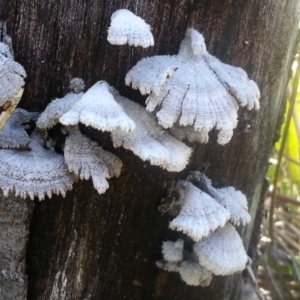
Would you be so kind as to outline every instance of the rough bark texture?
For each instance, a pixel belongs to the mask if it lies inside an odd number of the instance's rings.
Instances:
[[[12,196],[7,198],[3,197],[1,192],[0,199],[0,299],[7,300],[26,299],[27,291],[27,287],[26,264],[25,260],[26,254],[26,248],[28,240],[29,226],[30,219],[34,205],[30,200],[25,201]]]
[[[66,93],[70,77],[82,77],[88,87],[101,79],[116,87],[125,95],[138,102],[143,103],[143,98],[124,85],[124,75],[142,57],[158,54],[175,54],[187,28],[193,27],[203,33],[210,52],[225,62],[244,68],[258,84],[262,92],[261,109],[256,113],[239,110],[240,122],[229,145],[221,146],[216,143],[216,134],[212,133],[212,140],[206,145],[192,145],[195,149],[189,167],[180,174],[171,174],[140,160],[130,152],[122,149],[112,149],[108,138],[95,131],[87,130],[88,134],[120,157],[124,164],[121,176],[117,179],[110,180],[110,189],[100,197],[89,182],[78,183],[65,199],[57,198],[36,203],[31,223],[27,257],[29,287],[27,299],[112,299],[234,299],[232,289],[234,277],[215,277],[209,288],[189,287],[180,280],[178,274],[166,273],[156,268],[155,261],[160,258],[161,242],[176,235],[168,230],[168,217],[161,217],[157,211],[157,204],[164,191],[164,183],[173,178],[183,178],[189,170],[196,170],[206,163],[210,164],[207,174],[216,186],[232,185],[246,194],[249,200],[253,221],[243,232],[245,246],[250,246],[251,235],[257,236],[257,230],[260,218],[256,218],[269,154],[276,135],[275,128],[282,115],[282,101],[295,41],[298,22],[298,1],[282,0],[223,0],[147,0],[143,1],[131,0],[116,1],[104,0],[85,1],[81,0],[66,1],[56,0],[0,0],[0,20],[7,20],[9,33],[13,39],[16,60],[23,64],[28,74],[27,83],[21,106],[33,110],[42,110],[53,99]],[[112,46],[106,40],[111,15],[117,8],[128,8],[152,25],[156,45],[148,49]],[[246,134],[245,126],[252,123],[252,130]],[[9,283],[1,282],[2,290],[8,289]]]

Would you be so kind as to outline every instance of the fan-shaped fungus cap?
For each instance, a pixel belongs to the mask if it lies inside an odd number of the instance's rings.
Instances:
[[[28,145],[30,142],[30,138],[25,130],[25,124],[29,122],[37,119],[38,115],[37,113],[30,113],[23,109],[17,108],[12,114],[11,118],[7,122],[3,128],[0,132],[0,148],[12,149],[16,149],[20,148],[24,149],[28,149]]]
[[[184,240],[180,239],[179,238],[176,242],[168,241],[163,242],[162,249],[163,259],[169,262],[179,262],[183,260],[183,254],[184,244]]]
[[[149,47],[154,45],[154,41],[150,26],[141,18],[135,15],[128,10],[124,9],[120,9],[113,13],[111,17],[111,22],[110,26],[108,30],[108,36],[107,40],[114,45],[123,45],[127,43],[134,46],[141,46],[145,48]]]
[[[153,93],[154,95],[159,96],[167,79],[172,76],[177,69],[179,65],[176,57],[172,56],[155,56],[148,58],[144,58],[133,68],[126,74],[125,81],[126,85],[131,85],[133,89],[139,89],[142,95]],[[151,112],[155,109],[156,106],[162,103],[156,103],[153,98],[153,101],[147,101],[147,110]]]
[[[28,195],[32,200],[36,195],[41,200],[43,200],[46,194],[50,199],[53,193],[65,196],[67,190],[71,190],[74,178],[69,172],[67,166],[64,161],[63,156],[56,154],[54,151],[45,149],[40,143],[40,136],[36,133],[32,133],[31,140],[29,146],[32,151],[10,150],[0,150],[0,187],[6,197],[9,192],[14,192],[16,196],[20,196],[22,198],[26,198]]]
[[[239,68],[232,67],[221,63],[217,59],[213,60],[206,50],[203,36],[195,30],[188,29],[185,37],[181,44],[178,56],[156,56],[142,60],[127,73],[125,81],[127,85],[140,89],[141,93],[150,93],[146,101],[148,111],[155,111],[159,124],[166,128],[170,128],[177,123],[183,127],[193,126],[194,130],[201,133],[199,141],[208,142],[208,133],[215,127],[218,131],[218,144],[227,144],[233,135],[233,130],[237,124],[237,117],[238,103],[249,108],[258,108],[259,91],[255,83],[247,78],[246,73]]]
[[[117,147],[123,146],[125,149],[129,149],[143,160],[149,160],[152,165],[156,165],[172,172],[177,172],[183,170],[188,163],[191,153],[191,149],[171,136],[157,125],[156,119],[141,106],[119,95],[117,91],[111,88],[111,90],[116,100],[130,118],[135,122],[136,126],[135,130],[128,132],[123,132],[119,130],[113,130],[111,133],[114,146]]]
[[[171,221],[169,228],[174,230],[181,231],[191,237],[194,241],[198,241],[202,238],[208,235],[217,228],[224,226],[230,217],[228,211],[220,205],[212,198],[207,194],[203,192],[189,182],[179,181],[174,189],[180,190],[184,190],[185,195],[183,204],[178,216]]]
[[[0,116],[0,129],[2,129],[15,108],[19,102],[22,96],[24,88],[24,78],[26,77],[26,73],[23,67],[18,63],[13,60],[13,56],[10,54],[9,47],[3,43],[0,42],[0,98],[0,107],[2,107],[2,112]]]
[[[194,251],[198,257],[200,265],[204,266],[205,268],[209,270],[216,275],[229,275],[241,271],[245,268],[248,261],[248,257],[245,251],[242,241],[234,227],[228,223],[223,227],[219,228],[210,235],[202,239],[194,244]]]
[[[104,150],[95,143],[80,133],[79,128],[68,128],[70,133],[65,142],[64,154],[66,162],[70,171],[80,176],[81,179],[88,180],[91,176],[96,190],[101,194],[105,192],[109,186],[106,178],[117,177],[120,175],[122,164],[121,160],[114,155]]]
[[[212,277],[212,273],[201,266],[195,261],[188,259],[190,260],[186,260],[181,263],[178,269],[179,275],[180,273],[181,278],[186,284],[194,286],[199,286],[205,287],[209,285],[211,281]]]
[[[68,126],[76,125],[80,122],[86,125],[102,131],[108,131],[119,130],[129,132],[135,129],[135,124],[124,112],[120,106],[116,103],[113,96],[109,91],[107,82],[99,81],[90,88],[74,106],[59,119],[62,124]]]
[[[230,220],[233,224],[238,226],[240,225],[244,226],[250,222],[251,221],[251,217],[249,213],[248,212],[248,205],[246,197],[243,193],[238,190],[235,190],[233,186],[232,188],[231,186],[229,187],[225,187],[217,190],[226,200],[226,206],[227,209],[230,213]]]
[[[220,204],[229,211],[230,215],[230,220],[233,224],[238,226],[241,225],[245,225],[249,223],[251,219],[251,217],[248,212],[248,206],[246,197],[243,193],[239,191],[234,189],[234,187],[226,187],[219,189],[214,188],[211,183],[211,180],[202,173],[198,171],[193,171],[188,174],[187,180],[191,182],[208,193],[210,195]]]
[[[246,106],[249,110],[253,109],[258,110],[260,107],[259,100],[260,96],[260,92],[257,85],[253,80],[249,80],[247,73],[243,69],[226,64],[223,63],[215,57],[207,53],[204,55],[204,59],[216,75],[224,87],[228,89],[229,93],[232,93],[242,107]]]
[[[52,101],[41,114],[37,122],[37,127],[41,129],[48,129],[56,125],[59,121],[60,117],[69,111],[82,97],[84,93],[80,92],[82,93],[70,93],[63,97],[64,98],[59,98]]]

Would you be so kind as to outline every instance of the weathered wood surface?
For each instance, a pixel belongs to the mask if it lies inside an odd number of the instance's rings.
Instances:
[[[231,299],[232,277],[216,277],[209,288],[188,287],[180,280],[178,274],[165,273],[156,268],[155,261],[160,258],[160,246],[162,241],[175,235],[167,230],[168,218],[160,216],[157,211],[157,204],[164,191],[164,183],[171,178],[182,178],[188,171],[197,169],[206,163],[211,164],[206,173],[217,186],[232,185],[241,190],[248,196],[253,221],[257,213],[268,156],[274,140],[276,124],[282,119],[282,101],[295,41],[298,22],[298,1],[280,0],[269,1],[239,0],[179,0],[112,1],[54,0],[0,0],[0,20],[8,21],[8,33],[12,36],[16,60],[23,64],[28,74],[27,83],[21,106],[33,110],[42,110],[53,98],[62,96],[67,92],[68,82],[73,77],[82,77],[89,87],[98,80],[104,80],[116,87],[125,95],[142,104],[144,98],[124,85],[124,75],[142,57],[158,54],[175,54],[187,28],[193,27],[203,33],[210,51],[224,62],[243,67],[258,84],[262,92],[261,109],[256,113],[239,110],[240,120],[231,142],[225,146],[217,145],[214,132],[211,142],[206,145],[194,145],[195,150],[188,168],[180,174],[170,174],[141,161],[130,152],[122,149],[113,150],[122,160],[124,164],[121,176],[117,179],[110,180],[110,189],[100,197],[89,182],[78,183],[65,199],[57,198],[36,203],[31,224],[27,256],[29,287],[28,299],[133,299]],[[128,8],[151,24],[155,40],[155,46],[148,49],[112,46],[106,40],[111,15],[117,8]],[[104,143],[104,148],[111,149],[109,139],[96,131],[89,131],[90,136]],[[245,245],[249,245],[252,234],[257,237],[258,231],[252,232],[252,228],[258,228],[253,222],[244,231]],[[253,128],[248,133],[244,130],[249,123]]]
[[[25,261],[30,221],[34,205],[34,203],[29,200],[25,201],[12,196],[5,198],[1,192],[0,199],[0,300],[11,300],[26,299],[27,291],[27,286],[26,263]]]

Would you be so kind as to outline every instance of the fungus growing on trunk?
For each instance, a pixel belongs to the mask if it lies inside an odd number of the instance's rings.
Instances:
[[[205,287],[209,285],[212,279],[212,272],[209,271],[203,267],[197,262],[193,260],[189,259],[184,261],[179,265],[178,272],[179,273],[181,278],[186,284],[194,286],[199,286]]]
[[[59,122],[59,118],[71,109],[82,97],[84,93],[83,92],[85,86],[83,80],[79,78],[75,78],[70,81],[70,88],[72,92],[68,94],[62,98],[56,99],[51,102],[41,114],[37,122],[37,127],[41,129],[48,129],[54,126]]]
[[[241,225],[245,225],[249,223],[252,218],[248,212],[248,205],[246,197],[241,191],[237,190],[232,186],[217,189],[212,186],[211,180],[202,173],[198,171],[191,171],[186,179],[205,191],[211,196],[220,204],[229,211],[230,215],[230,220],[233,224],[238,226]]]
[[[209,285],[211,281],[212,277],[212,273],[203,267],[199,265],[198,259],[194,252],[190,253],[191,252],[184,248],[184,241],[181,239],[179,239],[175,242],[169,241],[163,242],[162,251],[163,256],[163,260],[157,261],[156,263],[157,267],[169,272],[178,272],[182,280],[186,282],[189,285],[195,286],[199,286],[199,285],[204,287]]]
[[[122,164],[121,160],[109,152],[105,151],[94,142],[80,133],[79,129],[75,127],[74,128],[68,127],[69,135],[66,139],[64,150],[64,156],[70,172],[73,172],[82,179],[88,180],[91,176],[95,188],[100,195],[108,189],[109,185],[106,178],[117,177],[120,175]]]
[[[209,270],[216,275],[230,275],[235,273],[244,270],[248,261],[248,257],[246,253],[241,239],[234,227],[228,223],[223,227],[219,228],[210,235],[202,239],[195,244],[193,249],[197,256],[199,260],[199,264],[203,266],[208,270]]]
[[[72,185],[74,181],[74,176],[69,172],[62,156],[49,149],[45,149],[41,143],[42,138],[38,133],[34,132],[31,136],[29,147],[31,151],[14,150],[0,149],[0,187],[6,197],[9,192],[13,192],[17,196],[24,198],[28,196],[33,200],[35,196],[39,198],[39,200],[43,200],[46,194],[50,199],[53,193],[65,196],[67,190],[72,189]]]
[[[0,148],[5,149],[27,149],[28,151],[28,146],[30,142],[30,138],[27,133],[25,129],[26,128],[26,124],[37,119],[38,115],[37,113],[32,113],[20,108],[14,110],[11,116],[8,120],[3,128],[0,132]]]
[[[233,226],[228,221],[236,225],[243,225],[248,224],[251,218],[247,211],[247,200],[244,194],[232,187],[227,187],[216,189],[212,186],[210,179],[197,170],[189,173],[185,181],[173,181],[168,184],[167,189],[168,196],[162,199],[158,209],[162,213],[167,212],[178,215],[169,223],[169,228],[174,230],[181,231],[188,236],[185,240],[190,244],[191,242],[190,238],[197,243],[192,244],[194,250],[190,253],[187,249],[181,249],[176,252],[175,243],[168,241],[164,243],[162,249],[163,259],[156,263],[158,267],[168,271],[178,272],[186,283],[190,285],[198,285],[205,286],[209,285],[213,273],[217,275],[229,275],[244,270],[249,259],[246,253],[241,239]],[[183,260],[179,260],[181,252],[183,255]]]
[[[99,81],[92,86],[87,92],[85,92],[81,99],[72,106],[70,110],[65,113],[59,120],[63,125],[70,126],[76,125],[80,122],[86,125],[102,131],[108,131],[119,130],[129,132],[135,129],[135,124],[124,112],[122,108],[118,105],[109,91],[107,82]]]
[[[140,105],[124,97],[120,96],[116,90],[111,87],[109,88],[118,104],[122,107],[125,112],[135,123],[135,130],[128,132],[113,130],[111,133],[112,140],[115,147],[123,146],[124,148],[132,151],[143,160],[149,160],[151,164],[159,166],[171,172],[179,172],[185,168],[189,160],[191,153],[191,149],[164,131],[157,123],[154,116],[149,113]]]
[[[110,44],[117,45],[122,45],[127,44],[135,46],[135,47],[140,46],[146,48],[154,45],[154,41],[150,26],[141,18],[137,16],[128,10],[124,9],[119,9],[112,14],[111,18],[111,22],[110,26],[108,30],[108,35],[107,39]]]
[[[176,242],[168,241],[163,242],[162,247],[162,251],[163,257],[166,261],[171,262],[178,263],[176,262],[180,262],[184,259],[183,258],[184,240],[180,239],[179,238]]]
[[[233,130],[237,124],[237,112],[239,105],[259,109],[259,91],[255,83],[248,79],[247,75],[242,69],[227,65],[207,53],[203,36],[194,29],[188,29],[185,37],[181,44],[178,55],[172,56],[159,56],[143,59],[129,71],[125,78],[126,84],[140,90],[142,94],[150,94],[146,100],[147,110],[151,112],[155,111],[159,124],[166,128],[170,128],[176,124],[185,127],[192,126],[195,131],[201,133],[196,140],[207,143],[209,131],[215,127],[218,131],[218,143],[223,145],[229,142],[233,134]]]
[[[195,241],[199,241],[203,237],[208,235],[219,227],[223,227],[230,217],[229,212],[208,195],[200,190],[191,183],[184,181],[178,181],[175,187],[175,192],[184,197],[180,202],[182,202],[182,207],[177,217],[172,220],[169,225],[169,228],[174,230],[181,231],[191,237]]]
[[[18,63],[14,61],[13,55],[10,51],[9,46],[1,42],[0,43],[0,100],[1,113],[0,116],[0,130],[3,128],[6,122],[11,115],[14,110],[19,102],[22,96],[24,88],[26,73],[23,67]]]

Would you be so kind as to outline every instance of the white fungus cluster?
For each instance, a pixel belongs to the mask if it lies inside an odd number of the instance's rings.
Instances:
[[[24,88],[26,73],[23,67],[18,63],[14,61],[13,55],[10,50],[9,46],[4,43],[0,42],[0,105],[1,109],[0,120],[0,130],[2,129],[16,107],[20,100],[22,96]]]
[[[128,10],[124,9],[120,9],[113,13],[111,17],[111,22],[110,26],[108,30],[108,36],[107,38],[108,42],[114,45],[122,45],[127,44],[135,46],[141,46],[144,48],[154,45],[154,41],[150,26],[141,18],[135,15]]]
[[[211,181],[203,174],[198,171],[190,173],[186,181],[181,181],[173,182],[169,191],[168,197],[163,199],[158,209],[163,213],[169,210],[173,212],[176,206],[180,208],[178,215],[170,222],[169,228],[173,230],[181,231],[193,240],[192,253],[184,248],[182,240],[180,240],[180,248],[175,246],[178,242],[174,243],[170,241],[163,243],[162,251],[163,259],[157,263],[158,267],[168,271],[178,272],[186,283],[190,285],[198,285],[205,286],[209,284],[211,279],[212,274],[219,275],[229,275],[244,270],[249,261],[241,239],[234,227],[230,223],[237,225],[244,225],[250,223],[250,216],[248,212],[247,201],[245,195],[231,187],[227,187],[220,189],[216,189],[211,185]],[[178,253],[179,249],[183,253],[181,257]],[[201,187],[205,192],[200,189]]]
[[[41,115],[37,123],[38,127],[45,129],[51,127],[59,122],[66,126],[75,126],[81,123],[94,128],[98,130],[110,132],[114,147],[118,147],[123,146],[124,148],[132,151],[143,160],[147,160],[153,165],[159,166],[169,171],[178,172],[185,168],[189,160],[191,149],[171,136],[159,127],[154,117],[139,105],[119,95],[118,91],[111,87],[105,81],[99,81],[86,92],[77,94],[72,93],[62,98],[52,101],[46,109]]]
[[[259,101],[260,94],[257,86],[241,68],[237,68],[223,63],[207,52],[203,36],[194,29],[188,29],[185,37],[181,44],[178,55],[172,56],[156,56],[143,59],[127,73],[125,80],[127,85],[131,85],[135,89],[139,89],[142,94],[149,94],[146,102],[148,111],[155,112],[159,124],[166,128],[179,127],[192,128],[195,132],[189,141],[208,142],[208,133],[215,127],[218,131],[218,143],[223,145],[229,142],[233,134],[233,130],[237,124],[237,113],[239,106],[245,106],[249,109],[259,109]],[[182,129],[173,131],[180,136],[189,139],[191,135],[183,134]]]
[[[63,132],[67,134],[63,148],[64,156],[58,155],[55,151],[43,148],[45,145],[50,146],[34,131],[31,137],[26,132],[28,122],[37,119],[37,114],[27,112],[21,109],[17,109],[0,134],[0,147],[19,149],[14,151],[0,150],[3,156],[2,165],[8,170],[14,170],[13,173],[2,170],[3,181],[6,185],[0,186],[6,194],[12,192],[23,197],[29,196],[33,199],[36,195],[41,201],[47,194],[50,198],[53,193],[65,195],[66,190],[71,189],[74,179],[78,177],[87,180],[91,177],[95,188],[100,195],[105,192],[109,186],[107,179],[120,176],[122,161],[113,154],[103,150],[98,144],[82,134],[78,128],[79,122],[98,130],[110,132],[114,147],[122,146],[132,151],[142,159],[173,172],[181,171],[187,165],[191,153],[191,149],[171,136],[159,127],[154,117],[137,104],[123,97],[113,88],[103,81],[99,81],[84,93],[84,82],[77,77],[70,82],[71,92],[62,98],[53,100],[39,117],[36,123],[38,129],[45,132],[59,123],[63,125]],[[39,159],[45,162],[36,163]],[[20,151],[26,149],[31,151]]]

